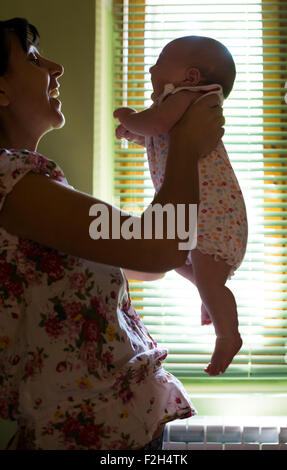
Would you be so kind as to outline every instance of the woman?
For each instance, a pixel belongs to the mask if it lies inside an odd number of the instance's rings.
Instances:
[[[37,50],[38,34],[36,28],[20,18],[0,23],[0,247],[1,308],[0,313],[0,414],[3,419],[17,420],[20,430],[9,448],[24,449],[137,449],[157,448],[160,444],[164,423],[173,419],[191,416],[195,412],[181,384],[161,367],[161,361],[166,357],[167,351],[159,349],[136,314],[131,304],[126,279],[121,268],[136,271],[139,279],[149,273],[162,273],[182,265],[188,252],[177,249],[180,239],[125,239],[122,235],[117,239],[92,239],[89,234],[90,219],[89,210],[94,204],[102,202],[110,215],[116,214],[122,225],[129,217],[116,208],[69,186],[60,168],[52,161],[36,153],[38,142],[44,134],[63,125],[64,120],[58,95],[58,79],[63,73],[63,67],[42,57]],[[214,147],[223,134],[224,119],[216,97],[212,95],[191,108],[170,133],[170,148],[164,184],[152,203],[196,204],[198,200],[197,161]],[[191,188],[189,175],[193,172],[195,177]],[[203,130],[197,123],[202,120],[207,124]],[[189,126],[194,128],[193,137],[189,136]]]

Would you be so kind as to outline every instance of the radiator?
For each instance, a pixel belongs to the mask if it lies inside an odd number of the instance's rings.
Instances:
[[[287,417],[253,417],[249,416],[245,417],[234,417],[197,416],[183,420],[176,420],[167,424],[164,435],[163,446],[163,450],[287,450]]]

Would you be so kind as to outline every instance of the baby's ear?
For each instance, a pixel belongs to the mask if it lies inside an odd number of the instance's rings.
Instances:
[[[201,79],[201,75],[199,70],[197,68],[189,67],[186,71],[185,85],[186,84],[192,86],[196,86],[200,83]]]

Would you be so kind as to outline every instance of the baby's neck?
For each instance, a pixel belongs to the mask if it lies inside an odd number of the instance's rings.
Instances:
[[[203,97],[204,92],[199,92],[193,91],[195,92],[191,92],[191,104],[195,103],[202,95]],[[177,82],[172,84],[177,88],[183,87],[187,86],[188,88],[193,86],[191,85],[189,85],[184,82]],[[196,85],[197,86],[201,86],[201,82],[200,84]]]

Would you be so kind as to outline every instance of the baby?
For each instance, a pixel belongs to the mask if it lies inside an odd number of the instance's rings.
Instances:
[[[238,329],[237,306],[232,292],[224,285],[241,263],[245,254],[247,239],[247,220],[245,204],[239,185],[222,142],[216,148],[207,156],[200,160],[198,165],[200,198],[198,209],[197,246],[188,253],[186,264],[176,271],[196,285],[202,300],[201,315],[201,324],[208,324],[213,322],[216,335],[215,348],[210,362],[204,371],[213,377],[224,372],[241,347],[242,341]],[[163,181],[168,150],[168,132],[181,117],[187,108],[208,93],[217,93],[223,103],[223,97],[227,98],[232,89],[235,77],[235,64],[229,51],[219,42],[211,38],[196,36],[188,36],[173,40],[164,47],[156,63],[150,69],[153,92],[152,96],[153,106],[139,113],[130,108],[117,108],[113,115],[121,122],[116,131],[116,136],[146,146],[151,176],[157,192]]]

